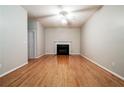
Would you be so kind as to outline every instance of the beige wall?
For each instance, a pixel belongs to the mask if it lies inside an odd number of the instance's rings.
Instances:
[[[0,6],[0,33],[1,37],[0,35],[0,40],[2,40],[2,53],[1,51],[0,56],[2,56],[2,68],[0,70],[0,74],[3,75],[27,63],[27,13],[22,7],[18,6]],[[0,61],[1,63],[1,59]]]
[[[41,56],[45,54],[45,35],[43,26],[38,22],[37,23],[37,51],[36,55],[37,57]]]
[[[0,74],[2,74],[2,70],[3,58],[3,37],[4,37],[3,33],[3,29],[1,25],[3,24],[0,22]],[[1,15],[1,10],[0,13],[0,20],[2,18]],[[1,21],[3,21],[2,19]]]
[[[100,10],[89,20],[85,26],[82,26],[81,37],[81,53],[82,55],[87,57],[104,67],[117,74],[124,77],[124,6],[105,6]]]
[[[54,41],[71,41],[72,43],[71,50],[71,54],[80,54],[80,28],[46,28],[45,31],[45,50],[46,54],[55,54],[55,45]]]

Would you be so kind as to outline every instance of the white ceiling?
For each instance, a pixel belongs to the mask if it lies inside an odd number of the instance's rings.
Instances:
[[[102,7],[99,5],[67,5],[69,6],[65,5],[67,6],[63,5],[61,6],[57,5],[59,6],[55,5],[25,5],[21,7],[25,8],[28,12],[28,14],[30,18],[33,18],[39,20],[43,26],[48,27],[64,27],[68,26],[73,27],[79,27],[83,25],[92,15],[93,14],[99,9]],[[60,11],[65,11],[69,14],[66,15],[66,17],[68,24],[63,24],[61,18],[59,14]],[[71,17],[69,16],[70,14],[71,16]],[[76,12],[73,12],[74,11]]]

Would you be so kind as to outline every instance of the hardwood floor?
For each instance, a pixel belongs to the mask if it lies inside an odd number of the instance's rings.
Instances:
[[[68,87],[86,86],[84,87],[89,86],[93,87],[98,86],[98,87],[103,86],[107,87],[108,86],[112,87],[113,86],[124,86],[124,81],[121,80],[110,73],[104,70],[80,56],[75,55],[67,56],[63,55],[63,56],[50,55],[46,55],[36,60],[30,60],[28,64],[17,70],[3,77],[2,78],[2,86],[9,86],[15,87],[19,86],[24,87],[34,87],[32,86],[39,87],[41,86],[46,87],[57,87],[55,86],[63,87],[70,86]]]

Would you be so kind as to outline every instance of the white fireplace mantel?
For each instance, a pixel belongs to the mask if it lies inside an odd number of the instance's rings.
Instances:
[[[69,46],[69,54],[71,54],[72,50],[71,52],[72,48],[71,49],[72,45],[72,41],[54,41],[54,46],[55,44],[54,49],[56,55],[57,53],[57,44],[68,44]]]

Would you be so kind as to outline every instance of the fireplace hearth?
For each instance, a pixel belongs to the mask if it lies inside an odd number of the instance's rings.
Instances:
[[[57,55],[69,55],[69,45],[67,44],[57,44]]]

